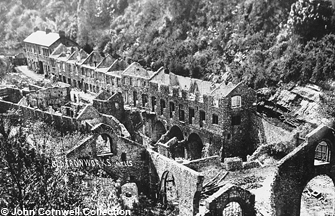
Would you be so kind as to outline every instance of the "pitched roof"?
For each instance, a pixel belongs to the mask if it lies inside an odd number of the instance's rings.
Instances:
[[[187,77],[180,76],[170,72],[168,74],[164,72],[164,68],[162,66],[151,79],[150,81],[156,83],[160,85],[172,86],[176,86],[184,90],[189,91],[189,93],[193,93],[193,94],[197,92],[201,95],[208,94],[210,94],[214,87],[218,87],[216,85],[211,82]]]
[[[106,74],[112,76],[116,77],[121,78],[121,73],[122,75],[123,71],[118,70],[116,71],[112,71],[106,72]]]
[[[128,65],[124,60],[120,59],[116,59],[116,60],[109,55],[107,55],[100,63],[97,67],[96,71],[107,73],[105,74],[110,75],[120,77],[123,72],[128,66]]]
[[[80,121],[82,120],[86,120],[90,119],[99,118],[100,116],[99,112],[90,104],[88,104],[84,109],[80,111],[76,119]]]
[[[197,92],[201,94],[199,95],[209,94],[213,89],[217,87],[216,84],[208,81],[205,81],[197,79],[190,79],[192,80],[191,84],[190,89],[189,88],[190,93],[194,93],[195,94]]]
[[[99,64],[97,67],[100,68],[107,68],[111,67],[116,60],[116,59],[111,56],[108,53]]]
[[[227,84],[226,84],[223,82],[215,89],[210,93],[215,98],[221,98],[226,97],[236,88],[242,84],[242,82],[238,83],[239,84],[234,84],[230,82]]]
[[[90,54],[87,54],[83,49],[79,49],[81,50],[78,50],[72,53],[70,57],[68,59],[69,61],[73,61],[79,64],[82,64],[89,55]]]
[[[160,67],[162,68],[159,68],[157,72],[155,74],[150,80],[150,82],[158,83],[160,85],[168,85],[166,86],[170,85],[170,75],[165,73],[164,71],[164,67]]]
[[[36,31],[31,34],[25,39],[24,38],[24,42],[29,43],[35,44],[43,46],[47,46],[48,47],[55,43],[60,37],[58,33],[54,33],[50,32],[51,33],[47,33],[44,31]]]
[[[83,63],[83,66],[95,67],[93,68],[97,67],[102,60],[103,58],[100,54],[99,52],[93,51],[85,60]]]
[[[75,47],[67,47],[63,44],[59,44],[55,49],[50,55],[49,57],[61,60],[66,60],[79,48]]]
[[[139,63],[135,62],[134,62],[125,69],[123,74],[126,75],[134,77],[147,78],[147,79],[151,77],[154,73],[143,68]]]

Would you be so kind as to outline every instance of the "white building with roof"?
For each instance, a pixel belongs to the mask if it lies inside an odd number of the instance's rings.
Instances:
[[[52,32],[48,28],[46,31],[42,31],[38,30],[34,32],[24,39],[24,47],[28,65],[29,68],[40,74],[44,74],[48,75],[51,69],[50,66],[49,55],[55,50],[58,45],[63,44],[68,47],[71,46],[78,46],[75,42],[65,37],[65,34],[62,30],[57,33]]]

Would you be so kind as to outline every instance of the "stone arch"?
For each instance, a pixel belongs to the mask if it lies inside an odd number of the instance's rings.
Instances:
[[[187,147],[186,145],[187,152],[187,156],[193,160],[196,159],[201,158],[202,155],[203,143],[200,137],[197,133],[191,133],[188,138]]]
[[[179,158],[177,157],[184,158],[185,156],[185,147],[181,141],[185,140],[184,139],[184,136],[182,131],[178,126],[174,125],[175,126],[172,126],[167,135],[168,139],[166,140],[169,140],[175,137],[176,137],[178,141],[171,149],[172,158]]]
[[[218,209],[219,213],[218,215],[226,216],[223,214],[224,209],[230,204],[235,202],[239,204],[240,207],[242,212],[241,211],[242,215],[240,216],[251,216],[255,215],[254,204],[254,197],[253,195],[252,201],[242,199],[243,195],[239,195],[242,197],[230,197],[228,194],[228,200],[227,198],[226,202],[222,203],[222,207]]]
[[[308,181],[303,189],[303,190],[300,197],[300,214],[301,216],[306,215],[311,215],[309,214],[314,213],[313,215],[324,213],[323,215],[328,215],[325,213],[333,211],[333,203],[329,199],[330,197],[333,201],[333,198],[335,194],[335,185],[334,178],[326,174],[323,175],[319,175],[315,176]],[[315,202],[317,200],[313,200],[314,199],[318,199],[318,203],[317,204],[318,206],[322,205],[322,208],[320,208],[314,209],[310,207],[308,209],[308,199],[311,199]],[[320,186],[322,187],[322,191],[318,191],[320,190]],[[326,189],[325,186],[329,186]],[[322,184],[318,186],[317,184]]]
[[[101,133],[96,135],[96,141],[95,139],[96,145],[96,150],[98,155],[101,154],[107,154],[111,153],[114,155],[118,154],[117,153],[117,148],[116,143],[113,139],[112,136],[105,132]]]
[[[255,205],[255,195],[254,195],[248,191],[242,188],[228,183],[228,184],[215,193],[217,195],[213,198],[209,200],[209,209],[210,213],[208,214],[211,216],[224,216],[223,213],[224,209],[229,205],[229,203],[235,202],[239,204],[241,208],[242,212],[242,216],[254,216],[255,214],[254,203]]]
[[[160,139],[162,135],[166,133],[166,129],[165,126],[162,121],[156,121],[155,125],[154,123],[152,138],[154,144],[155,143]]]
[[[170,139],[174,137],[177,137],[178,141],[182,141],[184,138],[183,132],[182,131],[179,126],[174,125],[174,127],[173,125],[169,131],[168,135],[167,135]]]
[[[119,138],[118,139],[118,134],[120,134],[120,129],[116,127],[113,125],[107,125],[102,123],[97,125],[91,129],[91,132],[93,132],[95,141],[94,152],[99,155],[100,154],[111,154],[116,155],[118,154],[118,150],[117,145]],[[97,143],[98,139],[100,139],[100,141],[104,148],[100,148],[101,149],[105,149],[109,151],[99,151],[99,147],[99,143]]]
[[[224,208],[222,214],[224,216],[239,216],[243,215],[243,210],[241,206],[238,202],[234,201],[232,201],[228,203]]]
[[[162,175],[160,182],[159,195],[159,200],[165,207],[169,204],[174,204],[178,203],[178,199],[179,199],[177,188],[174,175],[170,172],[169,171],[165,171]]]

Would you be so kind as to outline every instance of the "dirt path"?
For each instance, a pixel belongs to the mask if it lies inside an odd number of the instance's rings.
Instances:
[[[20,72],[26,76],[36,81],[42,81],[44,78],[44,76],[40,74],[36,74],[36,73],[30,70],[29,70],[27,66],[19,66],[17,67],[16,67],[19,72]]]

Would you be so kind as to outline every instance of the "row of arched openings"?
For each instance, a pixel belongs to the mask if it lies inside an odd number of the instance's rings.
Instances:
[[[184,140],[184,135],[181,129],[177,126],[175,126],[171,127],[171,128],[167,134],[167,136],[166,140],[170,140],[171,138],[176,137],[178,141],[186,141],[179,145],[176,145],[172,150],[172,154],[174,159],[179,157],[183,158],[187,157],[193,160],[196,159],[201,158],[202,151],[203,147],[203,143],[199,135],[195,133],[193,133],[189,135],[187,140]],[[153,134],[152,137],[153,143],[155,143],[160,139],[163,134],[166,134],[166,130],[164,125],[161,121],[157,121],[154,126],[153,130]]]

